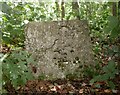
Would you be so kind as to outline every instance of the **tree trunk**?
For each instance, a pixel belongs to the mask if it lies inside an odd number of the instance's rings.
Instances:
[[[120,0],[118,3],[118,18],[120,21]]]
[[[56,7],[56,11],[55,11],[57,18],[57,20],[60,16],[60,7],[58,2],[60,1],[58,0],[55,1]]]
[[[62,17],[61,15],[61,19],[62,21],[65,16],[65,11],[64,4],[64,0],[62,0],[61,5],[61,11],[62,9],[61,13]]]
[[[113,16],[117,16],[117,4],[118,3],[114,2],[112,4],[112,14]]]
[[[79,8],[79,4],[78,4],[77,0],[73,0],[72,3],[72,10],[74,14],[77,18],[78,19],[80,20]]]

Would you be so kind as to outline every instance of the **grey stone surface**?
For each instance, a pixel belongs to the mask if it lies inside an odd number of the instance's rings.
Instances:
[[[71,20],[69,21],[60,21],[42,22],[31,22],[26,25],[25,31],[25,35],[26,39],[25,44],[26,49],[33,54],[33,56],[37,61],[37,71],[36,75],[45,74],[47,78],[64,78],[67,74],[71,73],[71,74],[75,72],[77,68],[78,69],[80,74],[80,69],[82,70],[86,64],[87,65],[93,64],[93,57],[91,45],[87,23],[86,21],[75,20]],[[82,68],[79,67],[82,66]],[[82,73],[81,71],[81,73],[80,76]]]

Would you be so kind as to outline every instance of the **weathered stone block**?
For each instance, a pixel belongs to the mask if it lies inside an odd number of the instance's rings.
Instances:
[[[32,53],[34,58],[38,61],[37,64],[37,75],[42,73],[49,77],[54,78],[64,78],[66,74],[71,73],[73,73],[77,70],[75,69],[80,69],[84,68],[85,65],[89,65],[93,63],[93,58],[91,45],[87,23],[86,21],[75,20],[72,20],[68,21],[61,21],[43,22],[31,22],[27,24],[25,31],[25,38],[26,36],[25,46],[28,51]]]

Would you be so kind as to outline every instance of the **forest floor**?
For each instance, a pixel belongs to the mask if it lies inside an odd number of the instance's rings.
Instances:
[[[95,87],[95,85],[90,85],[89,83],[89,79],[81,80],[68,80],[64,79],[50,80],[36,80],[28,81],[25,86],[21,87],[17,90],[13,90],[12,88],[9,88],[9,92],[8,95],[120,95],[120,85],[119,87],[120,81],[120,76],[117,76],[115,80],[114,80],[116,84],[116,89],[114,90],[109,90],[111,89],[107,87],[105,82],[99,82],[95,84],[97,85],[101,85],[100,86],[99,88]]]
[[[17,88],[19,90],[15,90],[11,85],[7,85],[9,86],[5,89],[9,92],[8,95],[120,95],[120,75],[119,75],[117,76],[116,76],[114,80],[111,80],[115,83],[116,89],[112,90],[108,87],[107,88],[107,83],[103,81],[104,82],[98,82],[94,84],[93,85],[89,84],[90,78],[86,78],[81,80],[82,79],[77,79],[71,80],[65,79],[49,80],[35,80],[27,81],[26,85],[21,87]],[[5,48],[5,53],[8,52],[8,50],[7,52]]]

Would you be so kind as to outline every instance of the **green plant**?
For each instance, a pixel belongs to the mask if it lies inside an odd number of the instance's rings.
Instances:
[[[111,89],[115,89],[115,85],[112,81],[112,79],[114,79],[117,73],[118,75],[119,71],[117,67],[117,65],[118,67],[117,62],[114,61],[114,59],[118,54],[119,56],[119,49],[117,48],[119,48],[116,44],[118,43],[115,43],[116,39],[119,37],[120,33],[119,30],[120,32],[120,26],[119,22],[120,23],[118,19],[116,18],[118,17],[110,16],[108,18],[108,23],[107,27],[104,28],[104,35],[110,36],[106,38],[103,38],[107,41],[103,41],[108,43],[100,43],[98,44],[103,44],[101,49],[104,48],[104,52],[101,52],[101,50],[96,52],[100,54],[102,54],[100,53],[104,54],[104,58],[108,58],[105,60],[108,61],[107,65],[103,66],[101,70],[102,73],[97,74],[99,75],[94,76],[92,80],[91,79],[90,83],[100,82],[102,81],[106,82]],[[111,60],[109,59],[110,57],[111,59]],[[104,65],[104,62],[103,63]]]
[[[96,82],[100,82],[105,81],[111,89],[114,89],[115,87],[114,83],[110,80],[113,79],[114,79],[116,74],[118,74],[119,70],[118,72],[117,66],[116,66],[114,61],[109,61],[108,64],[109,65],[107,65],[102,68],[103,74],[95,76],[90,82],[91,84],[92,82],[92,84]]]
[[[118,20],[118,18],[114,16],[109,16],[108,19],[108,26],[104,28],[104,32],[109,35],[110,35],[110,39],[114,39],[113,40],[120,36],[120,20]]]
[[[27,81],[28,80],[34,79],[33,74],[32,76],[32,71],[29,67],[28,65],[31,64],[35,63],[35,62],[31,55],[29,54],[28,53],[28,52],[20,50],[17,50],[13,51],[9,52],[11,53],[6,54],[6,58],[4,58],[4,60],[2,62],[2,79],[3,83],[2,81],[3,87],[6,86],[10,85],[8,83],[12,84],[12,85],[16,90],[17,88],[18,87],[25,84]]]
[[[84,76],[90,78],[94,77],[99,74],[101,66],[99,66],[101,65],[96,62],[95,66],[94,67],[92,66],[87,66],[87,67],[83,69]]]

